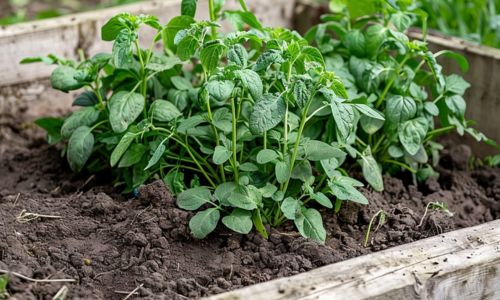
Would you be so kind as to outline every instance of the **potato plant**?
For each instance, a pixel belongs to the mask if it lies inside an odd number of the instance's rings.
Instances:
[[[52,56],[27,59],[23,62],[41,61],[58,65],[51,77],[52,87],[64,92],[85,89],[73,102],[79,109],[63,119],[47,118],[38,120],[37,124],[47,130],[50,143],[64,142],[64,153],[73,171],[80,172],[85,168],[91,172],[112,168],[116,186],[124,186],[125,192],[130,192],[149,180],[160,177],[177,196],[178,207],[197,212],[189,223],[194,238],[204,238],[221,223],[235,232],[246,234],[254,228],[267,237],[265,225],[278,226],[290,219],[303,236],[324,242],[326,234],[318,207],[339,209],[342,201],[351,201],[366,204],[368,200],[356,189],[363,184],[349,177],[340,167],[347,155],[333,133],[337,131],[347,134],[354,125],[354,119],[339,118],[338,110],[347,111],[357,118],[365,116],[382,123],[385,118],[366,101],[351,101],[341,79],[326,68],[323,55],[297,33],[286,29],[264,27],[241,0],[240,11],[222,11],[220,1],[210,1],[210,21],[196,21],[193,17],[196,10],[196,1],[184,0],[182,4],[182,14],[162,26],[155,17],[122,13],[109,20],[102,28],[102,40],[113,42],[112,52],[76,62]],[[147,49],[140,46],[138,37],[141,26],[149,26],[157,33]],[[226,34],[219,32],[217,20],[220,15],[236,24],[237,30]],[[160,41],[163,45],[163,52],[153,50]]]
[[[327,71],[332,71],[340,77],[347,90],[346,101],[340,104],[332,104],[333,118],[326,120],[325,134],[330,138],[336,137],[339,146],[360,163],[365,180],[377,191],[383,191],[382,171],[395,173],[405,169],[415,174],[416,179],[424,180],[431,176],[438,176],[433,168],[437,163],[442,146],[434,141],[437,136],[454,130],[461,135],[467,133],[479,141],[493,142],[471,127],[465,117],[466,103],[463,96],[469,85],[459,74],[444,75],[436,59],[444,55],[455,59],[466,72],[469,63],[460,55],[447,51],[432,53],[425,42],[409,39],[405,32],[416,19],[425,20],[426,16],[420,9],[409,10],[405,5],[412,1],[380,1],[360,1],[348,1],[333,0],[331,6],[335,13],[323,17],[323,22],[310,30],[306,35],[306,39],[318,47],[324,56]],[[385,115],[385,120],[371,115],[357,113],[348,103],[360,103]],[[440,126],[435,123],[436,116]]]

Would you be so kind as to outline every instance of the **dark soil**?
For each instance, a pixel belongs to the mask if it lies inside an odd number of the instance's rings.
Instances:
[[[65,283],[69,290],[68,299],[120,299],[141,284],[140,295],[150,299],[178,299],[195,298],[222,292],[284,276],[289,276],[328,264],[435,235],[439,233],[483,223],[500,217],[500,170],[486,168],[470,171],[466,170],[470,150],[465,146],[457,146],[444,153],[440,169],[441,177],[418,186],[413,185],[410,179],[385,178],[386,190],[380,194],[367,189],[362,190],[370,200],[369,206],[347,205],[338,216],[327,210],[323,215],[328,233],[327,243],[323,246],[298,236],[290,224],[278,229],[272,229],[269,239],[265,240],[257,234],[242,236],[221,229],[202,241],[191,239],[187,225],[190,214],[177,208],[171,195],[160,181],[141,188],[139,199],[119,194],[105,178],[71,174],[56,148],[47,146],[40,133],[26,126],[0,127],[0,269],[13,271],[38,279],[75,278],[78,284]],[[31,283],[12,276],[7,291],[17,299],[52,299],[64,283]],[[373,234],[368,248],[362,246],[364,235],[371,217],[381,208],[387,213],[387,222]],[[440,211],[430,211],[419,228],[426,204],[434,201],[445,202],[454,214],[453,218]],[[30,213],[60,216],[60,220],[42,218],[21,224],[17,218],[23,210]]]

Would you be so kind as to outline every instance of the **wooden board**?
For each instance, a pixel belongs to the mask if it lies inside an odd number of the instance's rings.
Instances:
[[[342,262],[329,265],[301,274],[264,283],[207,298],[207,300],[240,300],[247,299],[258,300],[339,299],[359,300],[364,299],[431,299],[435,300],[456,299],[466,300],[481,299],[500,300],[500,219],[478,226],[451,232],[423,240],[389,249]]]

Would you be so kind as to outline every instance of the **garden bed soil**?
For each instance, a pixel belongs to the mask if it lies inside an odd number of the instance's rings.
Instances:
[[[105,175],[91,176],[87,174],[75,175],[71,173],[56,147],[46,145],[42,133],[30,125],[5,125],[15,121],[7,120],[0,128],[0,269],[14,271],[33,278],[74,278],[78,283],[33,283],[11,276],[8,291],[14,299],[51,299],[64,284],[69,288],[68,299],[121,299],[141,284],[140,295],[150,299],[181,299],[202,297],[281,277],[292,275],[325,265],[461,228],[472,226],[500,218],[500,169],[483,168],[467,171],[470,149],[466,146],[453,146],[444,152],[439,169],[441,176],[418,186],[413,185],[410,177],[405,175],[400,178],[384,177],[385,192],[377,193],[368,188],[362,190],[371,203],[367,206],[348,204],[337,216],[331,211],[322,211],[328,235],[326,244],[322,245],[300,237],[289,223],[279,229],[271,229],[268,241],[255,233],[244,236],[220,229],[201,242],[190,237],[188,223],[191,213],[178,209],[173,198],[160,180],[141,188],[138,198],[118,193]],[[363,248],[364,235],[371,217],[382,208],[387,214],[387,223],[371,234],[370,245]],[[445,202],[454,214],[453,218],[441,211],[430,211],[419,228],[427,202]],[[60,216],[60,219],[40,219],[21,224],[17,218],[23,210],[32,213]]]

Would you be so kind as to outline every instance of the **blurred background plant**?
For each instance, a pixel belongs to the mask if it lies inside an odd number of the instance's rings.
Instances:
[[[7,25],[34,20],[45,19],[60,16],[66,14],[85,11],[102,8],[121,5],[141,1],[139,0],[85,0],[83,1],[73,0],[0,0],[0,25]]]
[[[354,17],[358,14],[375,13],[381,7],[383,2],[395,7],[401,7],[403,10],[412,11],[418,10],[427,13],[427,19],[425,24],[422,18],[418,19],[412,26],[423,28],[427,25],[429,29],[440,32],[444,34],[461,38],[473,42],[492,47],[500,48],[500,0],[348,0],[299,0],[299,9],[303,15],[303,10],[311,10],[304,13],[309,17],[297,21],[296,28],[303,31],[319,22],[319,16],[328,13],[328,11],[338,11],[339,7],[348,6],[350,12],[355,13]],[[300,24],[307,20],[310,24]]]

